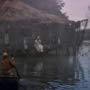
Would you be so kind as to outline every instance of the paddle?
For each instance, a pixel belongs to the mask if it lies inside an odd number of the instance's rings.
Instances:
[[[16,62],[15,58],[16,50],[15,48],[14,51],[12,52],[14,52],[11,56],[12,60],[14,60],[14,64],[12,64],[12,62],[9,63],[13,66],[12,67],[16,68],[15,69],[19,80],[21,77],[20,72],[19,74],[17,67],[14,65]]]

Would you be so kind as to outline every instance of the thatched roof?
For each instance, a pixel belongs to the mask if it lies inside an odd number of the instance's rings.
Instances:
[[[53,15],[46,13],[42,13],[42,11],[36,9],[31,7],[23,2],[19,0],[6,0],[6,2],[1,6],[0,11],[0,20],[3,21],[1,20],[10,21],[24,20],[28,19],[27,20],[35,19],[39,20],[40,23],[49,23],[53,22],[58,23],[66,23],[69,21],[67,20],[66,19],[61,17],[61,18],[55,15]]]

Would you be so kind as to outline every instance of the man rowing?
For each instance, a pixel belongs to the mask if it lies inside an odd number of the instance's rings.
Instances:
[[[1,59],[0,68],[0,90],[8,90],[6,89],[11,90],[18,90],[18,86],[19,86],[18,82],[20,78],[17,70],[15,66],[15,61],[16,63],[15,58],[10,59],[8,52],[8,51],[6,48],[3,52],[2,61]]]
[[[8,76],[6,77],[13,76],[17,76],[17,72],[15,67],[15,63],[16,63],[14,56],[10,62],[10,60],[7,49],[5,49],[3,53],[3,55],[1,63],[1,71],[0,69],[1,73],[0,74],[3,76]]]

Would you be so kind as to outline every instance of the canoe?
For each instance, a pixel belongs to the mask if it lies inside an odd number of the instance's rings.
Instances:
[[[0,90],[18,90],[18,81],[17,77],[6,77],[2,76],[4,77],[0,77]]]
[[[9,74],[0,74],[0,90],[18,90],[18,89],[19,83],[18,85],[19,80],[19,76],[17,71],[14,67],[11,72],[13,73]]]

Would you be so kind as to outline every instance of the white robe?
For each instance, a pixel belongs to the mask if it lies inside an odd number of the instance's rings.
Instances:
[[[41,45],[41,40],[37,40],[36,38],[34,46],[37,51],[39,52],[43,52],[43,48],[44,48],[42,44]]]

